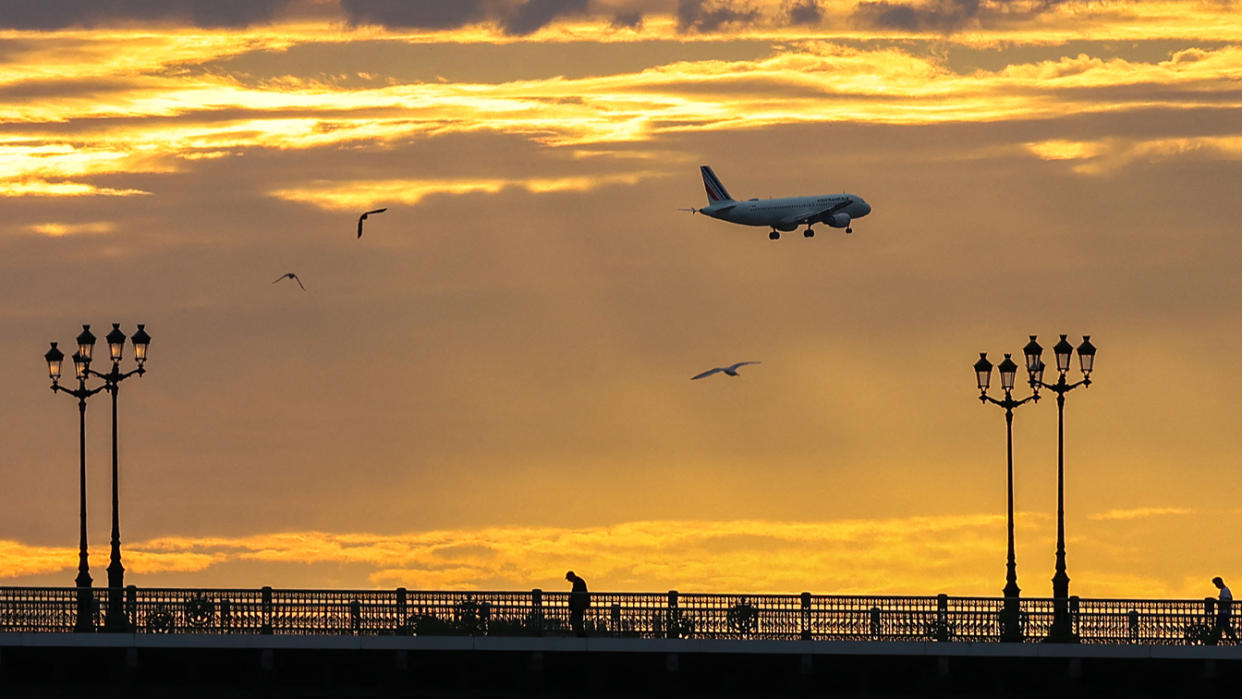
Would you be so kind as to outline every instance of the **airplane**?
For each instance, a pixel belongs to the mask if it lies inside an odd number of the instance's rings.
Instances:
[[[707,207],[683,209],[733,223],[754,226],[768,226],[772,228],[769,237],[772,241],[780,238],[780,231],[790,232],[802,224],[807,226],[803,233],[807,239],[815,235],[811,224],[822,223],[835,228],[844,228],[846,233],[852,233],[851,221],[871,213],[871,206],[859,196],[847,193],[813,196],[773,198],[762,200],[754,198],[744,201],[733,200],[710,166],[702,165],[701,171],[709,203]]]

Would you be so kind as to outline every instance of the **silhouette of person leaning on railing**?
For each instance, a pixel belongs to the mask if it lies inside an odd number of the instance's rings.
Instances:
[[[1227,635],[1236,645],[1237,637],[1231,625],[1232,603],[1233,599],[1230,589],[1226,586],[1221,577],[1212,578],[1212,582],[1219,590],[1219,595],[1214,624],[1209,642],[1212,646],[1218,644],[1223,634]]]
[[[567,571],[565,579],[573,584],[569,601],[570,621],[572,629],[577,637],[587,637],[584,625],[584,617],[586,609],[590,606],[590,598],[585,580],[577,575],[572,571]]]

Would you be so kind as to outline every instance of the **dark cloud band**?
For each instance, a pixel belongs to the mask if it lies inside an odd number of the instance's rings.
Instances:
[[[505,33],[519,35],[529,34],[562,17],[587,14],[589,0],[455,0],[449,3],[442,0],[341,0],[341,6],[349,22],[356,24],[378,24],[386,26],[409,28],[453,28],[476,22],[493,22],[499,25]]]
[[[292,0],[40,0],[36,2],[0,2],[0,27],[11,29],[57,29],[74,26],[94,27],[120,23],[162,21],[187,22],[206,27],[237,27],[269,22],[286,9]]]
[[[931,3],[918,5],[902,2],[890,2],[886,0],[879,0],[875,2],[862,2],[856,7],[854,18],[865,26],[912,31],[930,30],[944,32],[956,30],[979,14],[979,0],[937,0]]]
[[[679,28],[683,31],[698,31],[709,32],[717,30],[728,25],[755,22],[760,18],[760,13],[754,9],[723,0],[712,2],[705,0],[678,0],[677,15]]]

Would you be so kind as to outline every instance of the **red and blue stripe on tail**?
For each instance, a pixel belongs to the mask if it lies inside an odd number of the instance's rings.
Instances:
[[[708,199],[710,204],[732,201],[733,200],[719,179],[709,166],[703,165],[701,171]]]

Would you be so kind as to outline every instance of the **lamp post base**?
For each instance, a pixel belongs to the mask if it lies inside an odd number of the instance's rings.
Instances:
[[[1009,579],[1005,588],[1003,605],[1000,615],[1000,641],[1005,642],[1014,642],[1021,643],[1024,639],[1020,607],[1020,590],[1017,585],[1014,569],[1011,563]]]
[[[108,606],[105,614],[104,631],[111,633],[128,633],[133,631],[133,627],[123,611],[122,588],[108,588]]]
[[[121,633],[132,631],[132,627],[124,612],[123,602],[124,588],[124,569],[119,560],[119,544],[114,542],[113,558],[107,570],[108,574],[108,599],[104,626],[106,631],[110,632]]]
[[[1024,637],[1019,618],[1018,613],[1002,611],[1000,641],[1006,643],[1023,643]]]
[[[94,620],[93,622],[94,602],[92,588],[88,586],[78,586],[76,590],[76,615],[74,633],[91,633],[95,631]]]
[[[1068,616],[1058,616],[1054,620],[1052,625],[1043,641],[1049,643],[1067,643],[1076,644],[1081,642],[1077,634],[1073,633]]]
[[[1025,639],[1022,628],[1019,601],[1019,597],[1007,595],[1004,600],[1003,607],[1000,613],[1000,641],[1020,643]]]

